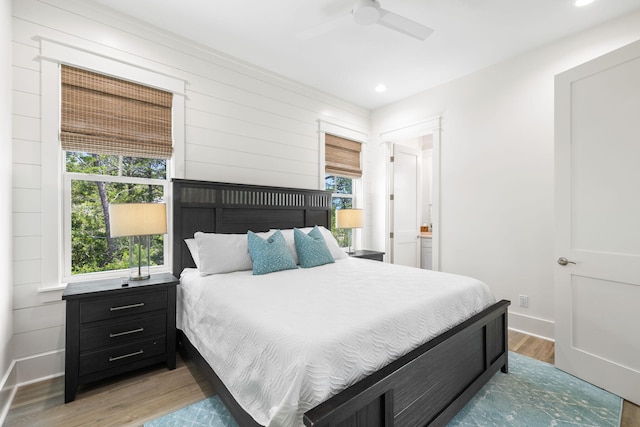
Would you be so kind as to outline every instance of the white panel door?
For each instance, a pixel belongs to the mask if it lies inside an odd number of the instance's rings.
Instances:
[[[394,144],[393,149],[393,193],[394,199],[392,203],[393,209],[393,252],[392,263],[415,267],[420,267],[419,220],[419,207],[421,206],[419,198],[421,155],[419,148]]]
[[[555,305],[556,329],[555,363],[559,368],[640,405],[640,41],[563,73],[556,77],[556,148],[556,244]]]

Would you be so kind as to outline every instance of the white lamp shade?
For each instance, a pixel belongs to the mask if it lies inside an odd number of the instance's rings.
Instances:
[[[110,233],[111,237],[136,236],[165,234],[167,231],[166,208],[166,203],[125,203],[121,204],[109,204],[110,226]]]
[[[363,209],[341,209],[336,211],[336,228],[361,228],[363,225]]]

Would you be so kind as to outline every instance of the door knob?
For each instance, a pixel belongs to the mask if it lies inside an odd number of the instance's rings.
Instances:
[[[564,266],[568,264],[576,264],[575,262],[571,261],[564,257],[560,257],[557,261],[560,265]]]

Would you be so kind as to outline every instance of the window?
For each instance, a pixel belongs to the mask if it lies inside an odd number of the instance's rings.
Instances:
[[[67,151],[64,156],[65,170],[64,176],[65,196],[65,247],[69,249],[65,269],[65,276],[128,269],[129,265],[129,250],[128,237],[111,238],[109,232],[108,207],[110,203],[149,202],[164,202],[168,190],[167,163],[166,159],[150,159]],[[160,266],[168,264],[165,258],[165,235],[152,236],[151,247],[151,266]]]
[[[347,247],[349,244],[350,229],[340,229],[336,228],[336,209],[349,209],[354,207],[354,179],[346,177],[331,175],[325,175],[325,189],[332,192],[332,209],[331,216],[332,220],[331,227],[331,232],[335,237],[340,247]]]
[[[351,230],[345,229],[339,229],[335,227],[336,217],[336,209],[344,209],[356,207],[354,197],[356,184],[362,173],[360,163],[361,143],[330,134],[325,134],[325,189],[332,192],[332,219],[331,230],[336,239],[341,247],[345,247],[349,245],[349,238]]]
[[[172,94],[130,82],[62,65],[62,76],[60,137],[63,154],[64,265],[63,276],[68,279],[82,274],[115,272],[129,268],[129,249],[128,238],[111,238],[110,229],[108,208],[111,203],[162,202],[168,199],[169,160],[172,152],[171,106]],[[168,265],[168,246],[164,235],[156,235],[151,240],[151,267]]]

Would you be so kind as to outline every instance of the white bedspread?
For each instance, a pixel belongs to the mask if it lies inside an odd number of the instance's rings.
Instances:
[[[178,325],[214,369],[238,402],[259,423],[266,426],[301,426],[303,413],[333,395],[492,304],[495,300],[487,286],[478,280],[467,277],[393,265],[367,260],[351,258],[317,268],[290,270],[255,277],[248,271],[202,277],[196,270],[184,270],[181,280],[180,298],[183,311],[178,313]]]

